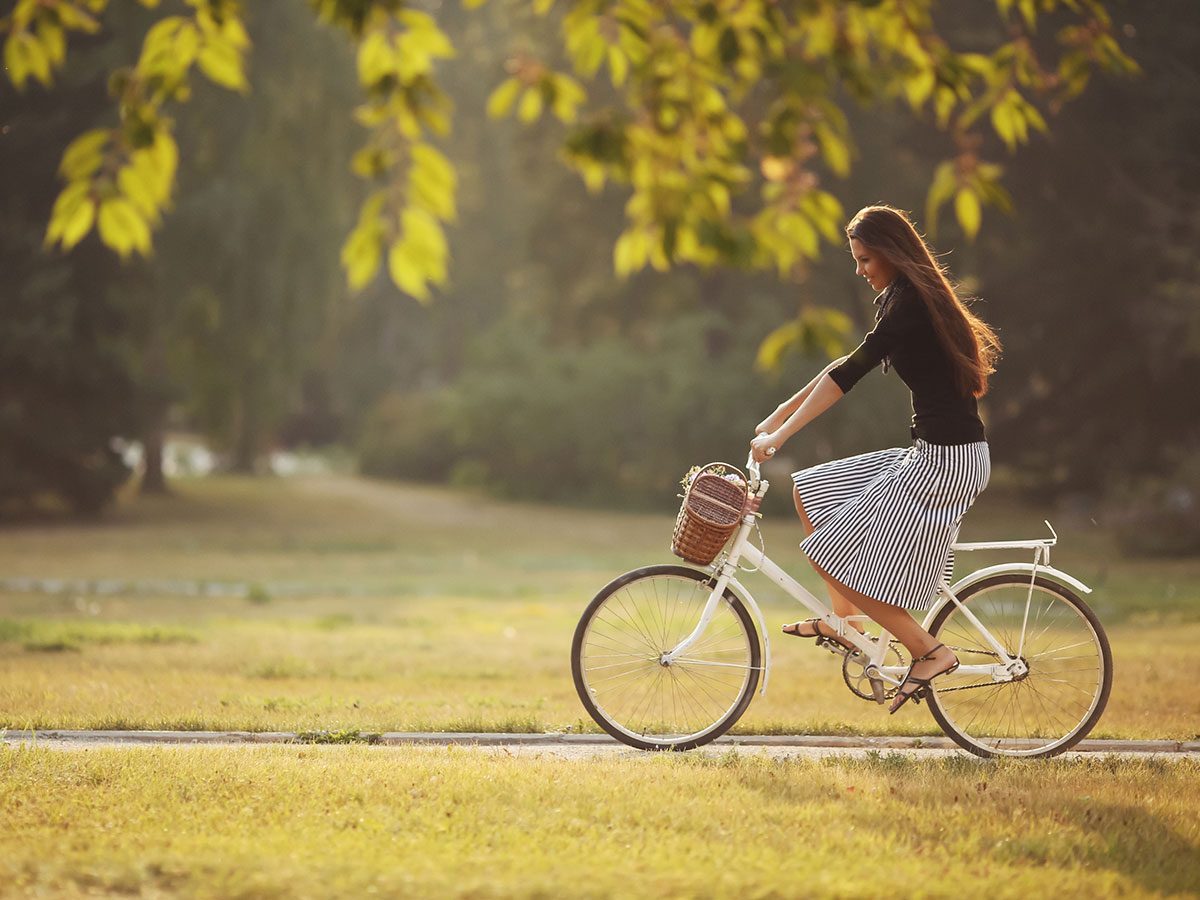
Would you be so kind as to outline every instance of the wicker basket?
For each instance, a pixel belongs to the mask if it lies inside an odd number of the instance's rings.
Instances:
[[[744,513],[747,497],[747,479],[736,467],[723,463],[711,463],[699,469],[688,485],[682,502],[673,533],[672,550],[674,554],[694,564],[703,565],[711,564],[735,530]],[[736,476],[738,480],[732,480],[729,475]]]

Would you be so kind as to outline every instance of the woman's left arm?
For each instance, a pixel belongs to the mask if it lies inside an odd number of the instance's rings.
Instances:
[[[820,379],[817,384],[800,405],[779,428],[769,434],[759,435],[750,443],[755,461],[762,462],[784,445],[789,438],[835,404],[844,395],[843,391],[827,372]]]

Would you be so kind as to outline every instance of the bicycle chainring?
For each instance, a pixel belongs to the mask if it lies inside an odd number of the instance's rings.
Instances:
[[[861,699],[877,702],[870,680],[866,674],[866,659],[860,651],[844,657],[842,668],[844,681],[851,692]],[[907,666],[908,662],[902,646],[898,641],[892,640],[884,656],[883,665]],[[895,696],[897,688],[884,682],[884,700],[890,699]]]

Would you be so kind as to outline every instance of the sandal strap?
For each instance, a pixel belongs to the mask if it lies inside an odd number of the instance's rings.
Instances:
[[[913,660],[913,663],[930,660],[937,651],[945,648],[945,643],[938,643],[938,644],[926,652],[926,654]]]

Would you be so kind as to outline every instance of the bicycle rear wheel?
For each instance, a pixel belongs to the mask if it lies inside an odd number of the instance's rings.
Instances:
[[[666,565],[641,568],[621,576],[602,589],[585,609],[574,635],[571,658],[574,682],[580,698],[591,717],[610,735],[635,748],[653,750],[687,750],[706,744],[727,731],[746,710],[757,686],[761,667],[761,649],[757,633],[747,609],[733,593],[726,590],[707,629],[683,656],[665,665],[661,658],[694,630],[714,586],[709,574],[681,566]]]
[[[1012,572],[988,578],[966,588],[958,600],[977,617],[1011,657],[1021,656],[1028,668],[1027,674],[1015,680],[994,681],[991,676],[951,673],[936,680],[929,702],[932,714],[945,733],[963,748],[979,756],[1051,757],[1069,749],[1089,733],[1104,711],[1112,686],[1112,656],[1104,629],[1091,609],[1066,587],[1039,575],[1031,586],[1030,576]],[[937,639],[953,649],[963,665],[994,665],[999,657],[957,605],[949,603],[936,614],[928,629]]]

